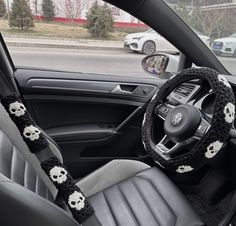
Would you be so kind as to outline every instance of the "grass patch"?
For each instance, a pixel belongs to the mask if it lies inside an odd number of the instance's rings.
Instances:
[[[52,22],[48,23],[42,22],[37,22],[35,23],[35,27],[31,30],[25,31],[14,29],[9,28],[7,20],[0,20],[0,30],[3,35],[7,36],[12,35],[10,36],[23,37],[40,37],[51,38],[72,39],[96,39],[91,37],[86,28],[83,27],[76,24],[65,24]],[[119,41],[123,40],[127,33],[122,31],[117,31],[110,33],[109,40],[115,40]]]

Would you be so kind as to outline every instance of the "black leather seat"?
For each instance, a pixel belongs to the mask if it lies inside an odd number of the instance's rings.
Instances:
[[[72,216],[65,211],[54,204],[57,192],[41,169],[34,155],[29,152],[19,132],[14,125],[1,105],[0,106],[0,206],[1,210],[0,225],[7,226],[78,226],[77,222],[73,220]],[[94,207],[97,215],[103,226],[152,226],[156,225],[167,226],[197,226],[204,225],[180,191],[175,186],[161,171],[156,168],[147,168],[126,179],[117,181],[100,191],[89,196],[89,200]],[[50,142],[50,145],[59,158],[61,157],[56,146]]]
[[[115,226],[119,225],[126,226],[155,226],[159,225],[166,226],[196,226],[203,225],[203,223],[183,196],[168,178],[156,168],[151,168],[139,173],[135,176],[108,188],[101,192],[90,197],[89,200],[96,210],[96,214],[103,226]]]

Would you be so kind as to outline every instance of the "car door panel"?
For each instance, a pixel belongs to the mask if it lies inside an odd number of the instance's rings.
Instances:
[[[42,70],[26,69],[18,69],[15,74],[15,77],[26,104],[29,110],[40,127],[57,142],[61,149],[65,163],[71,171],[74,176],[81,177],[85,175],[100,166],[113,159],[122,158],[128,158],[146,161],[147,157],[142,145],[141,138],[141,127],[143,115],[147,103],[163,82],[162,80],[142,78],[138,79],[122,76],[109,76],[78,73],[60,72]]]

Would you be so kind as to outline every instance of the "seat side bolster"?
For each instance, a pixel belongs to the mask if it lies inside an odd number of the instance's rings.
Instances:
[[[150,168],[150,166],[144,163],[138,161],[130,160],[113,160],[89,175],[77,183],[78,187],[80,187],[84,194],[88,197],[93,195],[107,188],[123,181],[141,172]]]
[[[205,225],[200,218],[193,209],[193,208],[187,200],[186,198],[180,190],[174,185],[172,181],[167,178],[161,171],[154,167],[149,170],[143,171],[136,175],[136,177],[139,177],[148,181],[152,184],[161,196],[165,201],[171,208],[177,219],[176,226],[191,225],[197,225],[201,226]]]
[[[0,225],[5,225],[18,226],[19,222],[23,222],[24,226],[43,226],[78,226],[79,224],[66,212],[52,203],[19,185],[10,181],[6,179],[0,179],[0,201],[2,206],[1,211]]]

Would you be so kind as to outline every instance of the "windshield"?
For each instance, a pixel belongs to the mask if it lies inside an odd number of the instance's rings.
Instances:
[[[236,38],[236,33],[235,33],[230,36],[230,37],[235,38]]]
[[[150,30],[145,31],[145,33],[158,33],[152,29],[148,29]]]
[[[191,0],[164,0],[192,29],[209,49],[214,53],[229,72],[236,75],[236,9],[236,0],[199,0],[195,1]]]
[[[192,30],[198,35],[204,36],[205,35],[201,32],[193,28]]]

